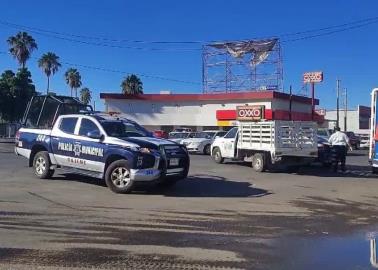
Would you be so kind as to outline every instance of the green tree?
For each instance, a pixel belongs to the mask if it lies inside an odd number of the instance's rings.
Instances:
[[[1,103],[0,110],[1,118],[7,121],[13,122],[21,120],[25,110],[27,104],[31,97],[36,94],[35,87],[31,79],[31,73],[25,68],[20,68],[16,74],[9,70],[8,70],[1,74],[0,79],[0,97]]]
[[[80,99],[83,103],[87,105],[90,104],[92,98],[90,89],[86,87],[85,87],[81,89],[80,94]]]
[[[71,98],[72,96],[73,90],[75,90],[75,97],[77,97],[77,88],[81,87],[82,83],[81,80],[81,76],[78,70],[73,68],[69,68],[65,73],[65,76],[66,82],[70,88],[71,90]]]
[[[25,68],[26,61],[30,58],[31,53],[36,49],[38,48],[37,44],[33,37],[31,36],[26,32],[20,32],[13,36],[9,37],[7,41],[8,45],[10,46],[9,51],[18,62],[22,68]]]
[[[143,94],[143,84],[139,77],[133,74],[129,75],[123,80],[121,84],[122,92],[125,94],[134,95],[139,94]]]
[[[50,80],[50,76],[55,74],[59,69],[61,65],[59,61],[59,56],[51,52],[46,52],[48,53],[43,54],[39,60],[38,61],[38,66],[40,67],[47,77],[47,93],[49,93]]]

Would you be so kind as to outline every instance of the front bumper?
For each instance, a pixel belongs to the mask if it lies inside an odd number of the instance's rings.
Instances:
[[[153,181],[159,179],[161,175],[161,171],[158,169],[132,169],[131,168],[130,173],[131,180],[136,181]]]
[[[199,152],[200,151],[199,148],[187,148],[188,153],[189,152],[194,152],[192,153],[196,152]]]

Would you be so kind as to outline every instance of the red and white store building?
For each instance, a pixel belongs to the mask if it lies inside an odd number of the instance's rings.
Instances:
[[[111,112],[125,113],[127,117],[152,130],[160,129],[166,131],[170,131],[177,127],[190,127],[194,130],[202,130],[218,128],[227,129],[236,124],[236,106],[264,106],[264,119],[269,120],[296,120],[311,121],[312,117],[312,102],[310,98],[272,91],[252,91],[254,92],[211,94],[153,94],[129,95],[114,93],[101,93],[100,98],[104,100],[106,111]],[[316,114],[314,116],[315,120],[322,121],[322,117]],[[319,101],[315,100],[315,105],[318,105]]]

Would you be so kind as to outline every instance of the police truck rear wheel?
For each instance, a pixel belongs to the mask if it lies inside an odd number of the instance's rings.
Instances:
[[[134,183],[131,179],[131,174],[128,163],[126,160],[117,160],[110,164],[107,169],[105,175],[105,180],[106,184],[113,192],[118,193],[128,193],[132,190]]]
[[[47,179],[51,177],[55,171],[50,169],[51,164],[49,156],[47,151],[41,151],[37,153],[36,153],[33,160],[33,166],[35,175],[39,178],[43,179]]]
[[[253,157],[252,161],[252,165],[253,169],[257,172],[263,172],[265,169],[265,163],[263,154],[259,153],[256,153]]]

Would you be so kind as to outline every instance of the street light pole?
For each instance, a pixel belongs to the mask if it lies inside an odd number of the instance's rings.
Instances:
[[[337,84],[337,89],[336,87],[337,94],[337,98],[336,102],[337,104],[336,103],[337,109],[336,107],[337,112],[336,127],[339,128],[339,101],[340,81],[338,78],[336,82]]]
[[[348,115],[347,117],[348,111],[348,89],[346,88],[344,88],[345,102],[344,107],[345,105],[344,110],[344,131],[346,132],[348,130],[347,127],[347,121]]]

